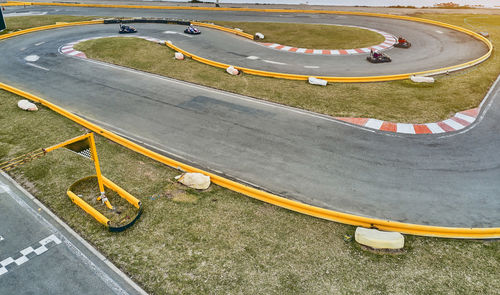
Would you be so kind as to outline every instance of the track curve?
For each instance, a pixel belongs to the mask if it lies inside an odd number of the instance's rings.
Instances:
[[[110,129],[195,164],[256,184],[280,195],[321,207],[364,216],[411,223],[452,227],[498,227],[500,223],[499,177],[500,171],[499,135],[497,121],[500,116],[500,86],[496,86],[487,100],[488,116],[484,116],[485,108],[480,115],[481,119],[463,134],[452,136],[386,136],[342,124],[328,117],[253,100],[248,98],[124,69],[67,57],[57,53],[57,49],[64,44],[83,38],[103,34],[107,27],[97,25],[48,31],[13,38],[0,43],[0,51],[7,53],[0,63],[0,80],[39,95],[82,116],[101,123]],[[25,63],[24,56],[35,54],[41,57],[37,65],[48,70],[33,68]],[[145,27],[142,29],[150,35],[155,33]]]

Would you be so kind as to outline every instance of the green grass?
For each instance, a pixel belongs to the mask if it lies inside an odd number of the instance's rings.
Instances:
[[[261,42],[274,43],[301,48],[318,49],[343,49],[360,48],[372,46],[382,43],[385,39],[382,35],[365,29],[345,26],[306,24],[288,23],[273,23],[251,22],[238,22],[214,21],[214,23],[227,27],[239,28],[246,32],[253,34],[260,32],[264,34],[266,38]]]
[[[333,83],[325,87],[313,86],[304,81],[295,81],[246,75],[230,76],[223,70],[199,63],[189,59],[183,61],[173,60],[173,51],[163,46],[146,41],[129,38],[110,38],[93,40],[78,44],[77,49],[83,51],[91,58],[121,65],[211,87],[333,116],[346,117],[366,117],[395,122],[422,123],[439,121],[448,118],[457,112],[477,107],[489,88],[500,72],[500,55],[495,51],[487,61],[470,69],[444,76],[437,77],[435,84],[422,84],[414,83],[409,80],[377,83]],[[419,16],[466,27],[474,30],[489,31],[491,40],[496,48],[500,47],[500,15],[490,15],[485,18],[479,18],[475,15],[424,14]]]
[[[28,28],[42,26],[55,24],[57,22],[73,22],[80,21],[93,20],[98,17],[86,16],[77,16],[55,15],[41,15],[39,16],[25,16],[9,17],[5,18],[6,26],[6,30],[0,32],[0,34],[6,34],[15,31],[26,29]]]
[[[144,213],[135,225],[122,233],[111,233],[72,203],[65,193],[67,188],[78,179],[94,173],[91,162],[64,149],[54,151],[41,158],[11,171],[11,175],[115,264],[151,294],[445,294],[491,294],[500,288],[500,282],[497,277],[500,266],[500,242],[490,242],[454,240],[407,236],[404,253],[396,255],[380,255],[364,251],[354,242],[344,243],[343,236],[355,232],[353,227],[313,218],[269,205],[213,185],[206,191],[189,190],[175,182],[174,178],[179,172],[97,136],[96,140],[101,167],[103,174],[141,200],[144,207]],[[37,112],[26,112],[16,108],[18,97],[0,90],[0,162],[37,148],[46,147],[84,133],[85,129],[43,107]]]

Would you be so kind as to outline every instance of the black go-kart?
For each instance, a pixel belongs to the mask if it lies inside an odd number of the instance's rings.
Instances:
[[[395,45],[394,43],[394,47],[399,48],[409,48],[411,47],[411,43],[409,42],[405,39],[401,37],[400,38],[399,36],[398,41]]]
[[[391,58],[387,55],[382,53],[377,53],[379,54],[371,54],[371,55],[367,57],[367,60],[372,63],[378,63],[391,62]]]
[[[188,34],[197,35],[201,34],[201,31],[198,29],[192,26],[187,27],[184,31],[184,33]]]
[[[122,34],[133,33],[137,33],[137,29],[131,26],[127,26],[127,25],[120,24],[120,28],[119,33]]]

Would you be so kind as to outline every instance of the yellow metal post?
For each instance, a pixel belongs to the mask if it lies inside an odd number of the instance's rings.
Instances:
[[[113,209],[113,207],[105,195],[104,187],[103,182],[102,176],[98,159],[93,133],[89,133],[90,150],[95,167],[98,183],[100,191],[100,197],[97,199],[101,201],[110,209]]]

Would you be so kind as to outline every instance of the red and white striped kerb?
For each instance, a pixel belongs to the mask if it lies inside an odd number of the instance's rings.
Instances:
[[[390,48],[397,42],[397,38],[390,34],[389,33],[374,29],[356,26],[347,26],[352,27],[364,29],[375,32],[384,36],[385,40],[381,43],[377,45],[369,47],[362,48],[348,49],[314,49],[300,48],[273,43],[264,43],[256,42],[259,44],[267,47],[272,49],[290,52],[307,54],[322,55],[349,55],[362,54],[369,53],[371,49],[379,50],[381,51]]]

